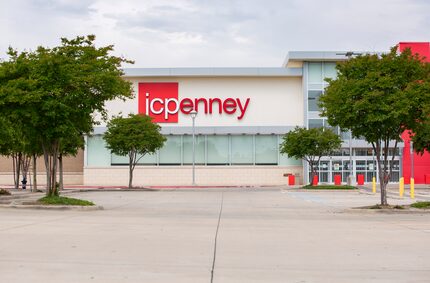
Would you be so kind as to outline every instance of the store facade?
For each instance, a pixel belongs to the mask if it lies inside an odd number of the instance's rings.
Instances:
[[[137,186],[186,186],[192,184],[192,119],[189,113],[195,108],[198,113],[195,119],[195,168],[196,184],[204,186],[234,186],[283,185],[288,183],[288,176],[294,176],[296,184],[308,183],[310,175],[307,164],[280,153],[279,147],[285,134],[297,126],[331,128],[343,138],[342,149],[330,156],[323,157],[317,166],[320,183],[333,183],[335,175],[340,175],[343,183],[349,175],[364,177],[364,182],[371,182],[373,176],[378,177],[375,155],[370,145],[363,140],[351,138],[348,132],[342,132],[336,127],[331,127],[321,114],[317,101],[327,85],[325,78],[336,78],[335,63],[348,59],[347,52],[309,52],[289,52],[283,66],[274,68],[135,68],[125,69],[125,79],[132,82],[135,95],[135,99],[111,101],[106,104],[109,116],[136,113],[149,115],[162,126],[162,133],[167,139],[165,146],[154,154],[142,158],[135,170],[133,183]],[[65,184],[108,185],[118,186],[128,184],[128,158],[111,154],[102,138],[107,126],[102,122],[86,140],[85,151],[66,161],[65,173]],[[398,144],[398,150],[390,149],[390,156],[394,155],[391,182],[398,182],[401,176],[409,177],[410,169],[409,138],[404,136],[404,142]],[[415,183],[430,183],[430,156],[426,152],[424,156],[414,156],[416,166]],[[5,184],[13,182],[12,163],[0,156],[0,183]],[[430,43],[400,43],[399,51],[409,47],[416,52],[430,59]],[[38,174],[39,185],[45,181],[43,171]]]
[[[287,175],[294,175],[297,183],[309,182],[309,167],[301,160],[296,160],[280,153],[279,148],[283,136],[296,126],[331,128],[343,138],[342,149],[330,156],[323,157],[317,167],[320,182],[333,183],[335,175],[341,175],[342,182],[346,182],[348,176],[362,175],[365,182],[371,182],[373,176],[378,177],[375,155],[370,145],[363,140],[351,138],[348,132],[342,132],[336,127],[331,127],[320,113],[317,101],[327,85],[325,78],[336,78],[335,62],[347,60],[347,52],[289,52],[283,66],[278,68],[221,68],[125,69],[125,78],[133,83],[136,96],[132,100],[108,102],[107,106],[110,115],[137,113],[149,115],[162,126],[162,132],[167,138],[166,145],[155,154],[143,157],[135,170],[135,185],[190,185],[192,181],[192,120],[189,114],[192,109],[197,109],[195,132],[195,167],[197,185],[280,185],[288,183]],[[87,144],[84,156],[84,185],[122,185],[127,183],[127,157],[111,154],[106,148],[102,137],[107,128],[103,124],[95,128],[94,135],[87,137]],[[403,157],[408,144],[398,143],[398,150],[390,149],[390,156],[394,155],[391,182],[398,182],[405,166]],[[420,174],[425,175],[429,169],[427,165]]]
[[[299,179],[303,169],[301,161],[289,158],[278,151],[282,136],[297,125],[304,125],[301,69],[273,68],[266,69],[256,68],[245,68],[211,69],[138,69],[126,70],[126,78],[132,81],[136,94],[135,99],[124,102],[118,101],[108,103],[109,114],[113,115],[133,113],[150,114],[162,127],[162,133],[166,136],[167,140],[163,148],[153,155],[143,157],[135,170],[134,183],[145,185],[189,185],[192,179],[192,120],[189,113],[194,107],[198,112],[195,122],[195,144],[196,184],[201,185],[248,185],[283,184],[288,181],[284,174],[295,174]],[[102,136],[106,128],[103,124],[95,129],[94,135],[87,138],[87,145],[85,155],[84,184],[107,184],[120,185],[127,182],[127,157],[113,155],[106,149]],[[159,74],[167,71],[170,74]]]

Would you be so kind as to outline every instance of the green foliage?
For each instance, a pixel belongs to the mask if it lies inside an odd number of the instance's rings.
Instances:
[[[418,89],[410,90],[410,92],[419,92],[413,95],[422,96],[422,99],[426,101],[426,103],[423,108],[422,115],[417,119],[420,123],[415,123],[411,128],[413,135],[412,139],[414,143],[414,150],[419,153],[424,154],[425,150],[430,151],[430,71],[428,71],[428,79],[419,86]],[[430,63],[426,65],[429,70],[430,68]]]
[[[428,64],[422,62],[420,58],[411,54],[410,50],[406,50],[398,55],[396,47],[393,47],[390,53],[381,55],[371,54],[361,55],[344,62],[337,64],[338,77],[334,80],[327,79],[329,85],[319,99],[322,110],[322,115],[327,117],[330,125],[337,125],[343,130],[350,130],[355,138],[364,137],[367,142],[371,143],[375,151],[378,164],[381,183],[381,204],[387,205],[385,188],[390,178],[391,170],[388,160],[388,150],[390,141],[396,141],[394,148],[396,148],[401,135],[407,129],[418,129],[421,122],[429,117],[424,108],[430,104],[428,89],[424,91],[429,81],[429,69]]]
[[[322,156],[326,156],[330,154],[341,146],[341,138],[331,130],[327,128],[314,128],[308,129],[301,127],[297,127],[292,131],[291,131],[284,136],[282,145],[279,151],[297,159],[303,159],[309,164],[312,174],[315,175],[316,173],[315,165],[318,163]]]
[[[329,129],[321,128],[314,128],[308,129],[301,127],[297,127],[292,131],[291,131],[284,136],[284,140],[281,146],[281,153],[285,153],[289,156],[298,159],[302,159],[309,160],[315,157],[319,157],[331,154],[336,149],[340,148],[341,140],[339,136]]]
[[[92,206],[96,205],[94,203],[90,201],[73,198],[66,197],[60,196],[46,196],[38,200],[39,203],[46,205],[66,205],[85,206]]]
[[[0,113],[10,121],[20,121],[19,126],[31,135],[31,144],[36,144],[43,148],[47,177],[48,188],[47,195],[51,194],[55,189],[57,159],[60,153],[73,154],[82,146],[81,137],[93,131],[93,125],[98,123],[96,119],[98,113],[101,117],[106,118],[107,114],[104,106],[106,101],[118,98],[129,98],[133,96],[131,82],[125,81],[122,77],[121,63],[132,63],[124,58],[109,55],[113,50],[113,45],[97,48],[94,43],[96,36],[90,35],[86,37],[80,36],[70,40],[65,38],[61,38],[61,45],[51,48],[39,47],[33,52],[19,52],[9,48],[9,60],[0,63]]]
[[[107,143],[107,148],[111,150],[114,153],[120,155],[127,155],[130,153],[136,153],[140,155],[155,153],[155,151],[163,146],[165,139],[160,133],[161,126],[152,122],[150,116],[129,114],[127,118],[119,117],[115,117],[109,121],[107,126],[108,128],[104,136],[104,138]]]
[[[424,201],[422,202],[418,202],[411,204],[411,207],[422,209],[430,209],[430,202],[428,201]]]
[[[150,116],[130,114],[127,118],[119,117],[114,117],[109,121],[107,126],[108,128],[104,136],[104,139],[107,144],[107,148],[117,155],[128,155],[129,159],[129,169],[130,171],[129,188],[131,188],[132,184],[133,171],[137,163],[144,155],[154,153],[158,149],[162,147],[166,139],[161,135],[160,131],[161,127],[159,125],[152,122]]]
[[[319,185],[315,186],[311,185],[307,185],[302,187],[303,189],[316,190],[356,190],[357,188],[357,187],[345,185]]]
[[[11,195],[10,191],[2,188],[0,188],[0,195]]]
[[[85,141],[83,136],[78,133],[73,133],[75,134],[71,134],[66,138],[62,138],[60,142],[60,152],[62,155],[71,156],[76,156],[78,152],[79,149],[84,149],[85,145]]]
[[[343,129],[351,130],[354,137],[364,137],[369,142],[377,142],[381,140],[399,140],[402,132],[415,125],[423,110],[423,106],[429,103],[428,95],[421,95],[422,83],[428,75],[426,66],[418,57],[414,56],[407,50],[399,55],[395,46],[390,53],[381,55],[369,54],[356,57],[337,65],[338,76],[336,80],[328,79],[329,85],[319,100],[323,110],[322,115],[327,117],[330,125],[338,125]]]

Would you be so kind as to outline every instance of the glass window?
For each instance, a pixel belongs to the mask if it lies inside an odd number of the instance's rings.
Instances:
[[[279,165],[284,166],[292,165],[293,166],[300,166],[304,163],[303,162],[301,159],[297,159],[290,157],[286,154],[279,154]],[[281,136],[279,136],[278,142],[279,142],[278,147],[279,149],[283,141],[283,137]]]
[[[200,135],[196,135],[195,138],[195,164],[205,165],[205,136]],[[192,136],[188,135],[184,135],[186,136],[183,136],[183,164],[187,165],[192,164],[193,144],[192,140]]]
[[[328,124],[327,120],[325,120],[324,126],[325,128],[330,130],[334,133],[338,135],[339,135],[339,128],[338,126],[334,127]]]
[[[181,136],[166,136],[167,139],[164,145],[159,151],[159,164],[162,165],[180,165],[181,163]]]
[[[358,156],[372,156],[373,149],[371,148],[358,148],[356,149],[355,150],[355,155]]]
[[[147,154],[145,155],[141,158],[140,159],[137,164],[142,165],[157,165],[157,153],[153,153],[155,154]],[[138,157],[139,159],[139,156]]]
[[[322,93],[322,91],[315,90],[311,90],[309,91],[308,92],[308,111],[319,111],[321,110],[319,106],[318,105],[319,98]]]
[[[350,155],[350,151],[349,148],[342,148],[341,151],[343,156],[349,156]]]
[[[253,140],[253,136],[246,135],[242,135],[240,136],[231,136],[231,164],[253,164],[253,155],[254,149]]]
[[[207,136],[207,164],[210,165],[225,165],[229,164],[229,141],[228,136]]]
[[[272,135],[268,136],[256,135],[255,138],[255,165],[277,165],[278,161],[278,154],[277,135]]]
[[[123,156],[117,155],[112,153],[111,160],[111,164],[114,165],[128,165],[129,163],[129,159],[128,155]]]
[[[309,129],[314,128],[324,127],[323,126],[323,119],[309,119],[308,121]]]
[[[336,150],[332,152],[331,155],[332,156],[342,156],[342,152],[340,150]]]
[[[322,63],[320,62],[310,62],[308,65],[308,82],[311,83],[321,83],[322,81]]]
[[[110,151],[106,148],[106,144],[102,136],[101,135],[97,135],[95,136],[91,136],[87,137],[87,165],[90,166],[110,166],[111,164],[111,156]]]
[[[395,152],[394,149],[389,149],[389,154],[388,152],[389,156],[393,156],[394,153],[396,155],[394,156],[399,156],[399,148],[396,148]]]
[[[350,136],[350,132],[348,131],[342,131],[341,134],[341,139],[344,140],[349,140]]]
[[[157,154],[155,153],[153,154],[147,154],[144,156],[140,158],[140,156],[137,156],[138,160],[139,159],[137,164],[140,165],[157,165]],[[114,165],[128,165],[129,163],[129,159],[128,155],[124,156],[120,156],[115,154],[112,154],[111,160],[111,164]]]
[[[336,67],[336,63],[332,62],[325,62],[323,66],[324,76],[326,78],[328,78],[335,79],[337,75]]]

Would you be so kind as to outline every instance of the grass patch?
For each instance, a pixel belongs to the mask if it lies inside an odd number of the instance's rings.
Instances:
[[[54,196],[50,197],[44,197],[38,200],[39,203],[47,205],[67,205],[86,206],[92,206],[95,204],[94,203],[90,201],[73,198],[66,197],[60,196]]]
[[[357,189],[357,188],[353,186],[343,185],[319,185],[315,186],[309,185],[307,185],[302,187],[303,189],[316,190],[353,190]]]
[[[377,204],[372,206],[367,207],[365,208],[372,209],[382,209],[383,207],[381,205]]]
[[[430,209],[430,201],[426,201],[422,202],[418,202],[411,204],[411,208],[412,207],[420,209]]]
[[[9,191],[5,189],[1,188],[0,191],[0,195],[11,195],[10,191]]]
[[[405,207],[401,205],[386,205],[377,204],[370,206],[361,207],[359,208],[368,209],[378,209],[399,210],[405,209]]]

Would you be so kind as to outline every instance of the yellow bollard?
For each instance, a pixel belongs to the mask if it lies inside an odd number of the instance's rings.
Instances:
[[[399,196],[402,198],[404,194],[404,179],[402,176],[399,181]]]
[[[375,195],[376,191],[376,177],[372,177],[372,193],[374,193]]]
[[[415,198],[414,187],[414,178],[411,178],[410,183],[410,196],[413,200]]]

